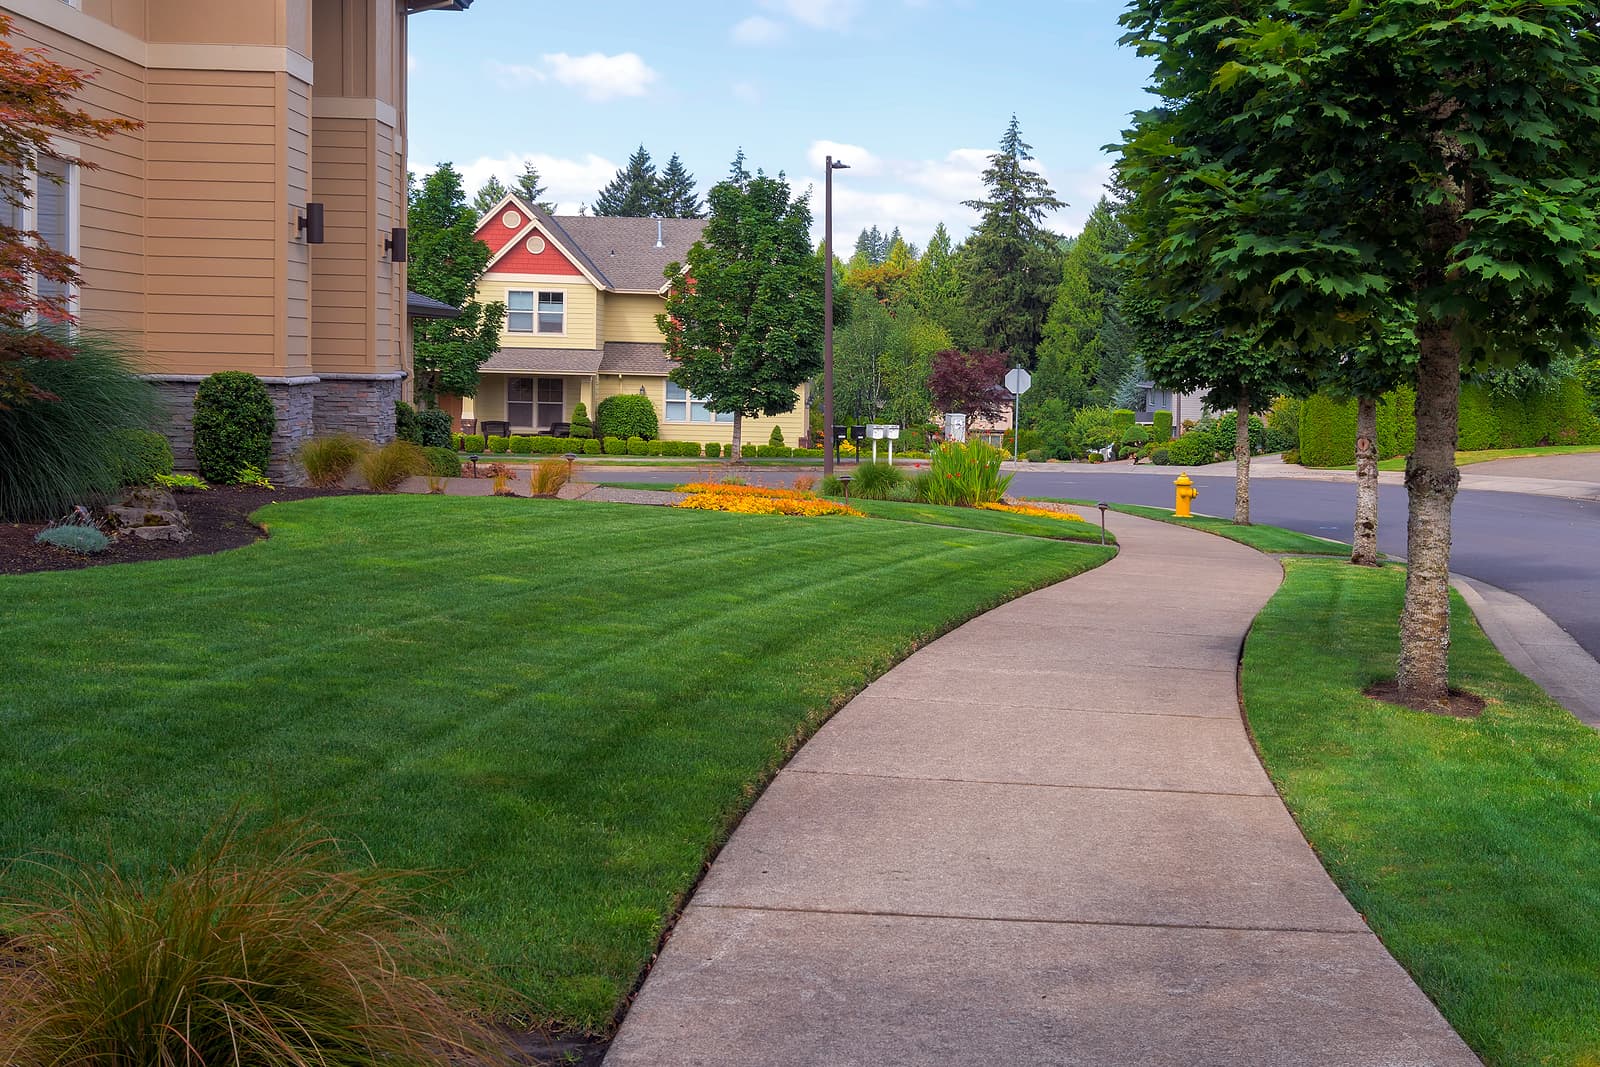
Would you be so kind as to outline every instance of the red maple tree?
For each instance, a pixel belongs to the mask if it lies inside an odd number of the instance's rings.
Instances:
[[[1003,383],[1009,360],[1004,352],[981,348],[966,353],[954,348],[934,353],[928,383],[936,408],[943,413],[963,412],[970,419],[994,419],[1007,411],[1011,395],[1005,391]]]
[[[117,132],[139,128],[140,122],[120,118],[100,119],[74,106],[72,100],[95,76],[52,61],[41,48],[16,48],[11,42],[12,18],[0,13],[0,200],[10,209],[0,216],[0,411],[22,400],[46,398],[26,379],[26,358],[68,358],[71,351],[52,336],[27,329],[32,324],[65,324],[74,320],[65,294],[79,281],[76,261],[62,250],[50,248],[35,230],[9,225],[32,200],[34,180],[51,180],[42,174],[35,179],[40,159],[66,160],[85,170],[97,169],[94,162],[65,155],[54,146],[54,137],[103,139]],[[62,295],[40,295],[43,288]],[[38,280],[55,284],[41,288]]]

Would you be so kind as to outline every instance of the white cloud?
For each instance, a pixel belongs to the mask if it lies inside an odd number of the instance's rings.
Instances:
[[[469,198],[493,175],[509,186],[522,171],[526,163],[532,162],[547,190],[544,198],[556,203],[558,214],[575,214],[580,204],[592,201],[597,191],[614,177],[619,165],[591,152],[580,159],[571,159],[543,154],[513,154],[503,157],[483,157],[459,167],[463,177],[463,183]]]
[[[609,56],[599,52],[578,56],[561,53],[541,55],[541,65],[511,64],[494,61],[488,63],[489,72],[503,88],[519,88],[530,84],[552,81],[579,90],[590,100],[603,101],[621,97],[643,97],[659,76],[637,53],[629,52]]]
[[[847,28],[860,7],[859,0],[762,0],[762,7],[784,15],[813,29],[842,30]]]
[[[807,160],[814,170],[820,172],[825,164],[827,156],[831,155],[835,161],[847,164],[849,169],[858,172],[858,176],[871,177],[881,174],[883,170],[883,163],[863,146],[820,140],[812,142],[807,151]]]
[[[763,16],[756,15],[745,18],[735,25],[730,32],[733,39],[737,44],[755,46],[771,44],[782,39],[785,34],[785,28],[783,24]]]

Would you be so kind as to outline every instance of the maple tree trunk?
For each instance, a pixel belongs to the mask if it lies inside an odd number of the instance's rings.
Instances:
[[[1461,478],[1455,463],[1460,383],[1460,350],[1451,322],[1434,320],[1418,325],[1419,356],[1415,407],[1416,443],[1407,463],[1405,484],[1408,492],[1407,571],[1404,607],[1401,618],[1401,645],[1398,679],[1400,700],[1412,706],[1442,706],[1448,701],[1449,605],[1449,574],[1452,506]]]
[[[1249,430],[1250,403],[1247,395],[1241,392],[1237,404],[1237,416],[1234,455],[1236,463],[1236,480],[1235,525],[1250,525],[1250,468],[1251,450]]]
[[[730,463],[741,457],[742,433],[742,413],[735,411],[733,420],[732,439],[727,459]]]
[[[1376,397],[1364,396],[1357,399],[1356,461],[1357,481],[1357,499],[1351,564],[1373,566],[1378,566],[1377,534],[1378,524],[1378,453],[1376,440],[1377,404]]]

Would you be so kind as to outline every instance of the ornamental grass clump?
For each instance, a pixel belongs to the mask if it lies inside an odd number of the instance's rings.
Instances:
[[[406,477],[428,475],[432,469],[427,456],[420,447],[411,442],[394,440],[364,455],[360,461],[361,475],[370,488],[379,492],[393,492]]]
[[[972,507],[978,504],[998,501],[1012,482],[1013,475],[1000,476],[1003,455],[1000,450],[981,441],[975,440],[964,444],[950,442],[940,446],[932,455],[927,479],[921,481],[920,487],[925,502],[940,505]]]
[[[443,932],[411,916],[411,900],[393,874],[356,868],[338,843],[294,824],[245,837],[235,823],[210,836],[186,863],[149,882],[124,874],[115,863],[71,866],[64,874],[43,863],[37,871],[41,901],[16,907],[0,946],[0,1063],[29,1067],[59,1064],[158,1067],[350,1067],[380,1063],[416,1067],[457,1063],[508,1064],[501,1042],[456,999],[480,986],[470,979],[440,977],[466,974]]]
[[[355,466],[372,448],[370,443],[347,433],[309,439],[297,451],[296,458],[305,471],[311,484],[318,487],[328,487],[340,485]]]
[[[906,480],[901,469],[886,463],[868,463],[858,464],[850,488],[850,495],[864,499],[881,500],[890,499],[899,486]]]
[[[536,496],[553,496],[565,485],[569,478],[570,466],[565,460],[546,460],[533,465],[530,475],[532,494]]]

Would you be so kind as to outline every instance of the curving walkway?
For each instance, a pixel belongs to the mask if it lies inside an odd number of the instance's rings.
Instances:
[[[984,615],[907,659],[838,713],[779,775],[722,851],[677,926],[607,1056],[607,1067],[695,1065],[1252,1065],[1470,1065],[1479,1063],[1377,941],[1322,870],[1259,766],[1238,713],[1234,670],[1243,635],[1281,578],[1276,561],[1218,537],[1113,514],[1122,553],[1108,565]]]

